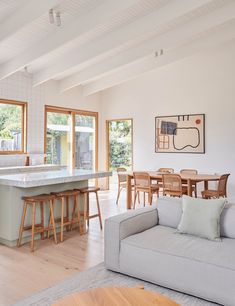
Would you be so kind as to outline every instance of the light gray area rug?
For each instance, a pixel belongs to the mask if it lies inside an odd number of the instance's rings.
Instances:
[[[63,298],[65,296],[76,292],[83,291],[89,288],[99,287],[116,286],[128,286],[132,287],[138,285],[143,284],[146,289],[158,292],[176,301],[182,306],[206,306],[219,305],[212,303],[206,301],[171,290],[149,283],[117,273],[106,270],[103,263],[102,263],[86,271],[81,272],[70,278],[56,285],[42,291],[21,301],[17,302],[14,306],[29,306],[34,305],[39,306],[48,306],[59,299]]]

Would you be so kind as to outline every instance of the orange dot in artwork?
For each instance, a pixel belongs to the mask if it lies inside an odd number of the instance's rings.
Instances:
[[[201,122],[201,119],[196,119],[195,123],[198,124],[202,123]]]

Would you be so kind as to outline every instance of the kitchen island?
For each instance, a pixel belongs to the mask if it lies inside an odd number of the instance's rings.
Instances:
[[[60,169],[56,168],[47,171],[38,169],[34,171],[20,171],[16,169],[16,173],[4,174],[0,174],[0,243],[10,246],[15,246],[17,242],[23,207],[22,196],[30,196],[78,188],[88,187],[88,180],[111,176],[112,172],[83,170],[64,168]],[[79,201],[80,209],[82,210],[84,202],[83,196],[79,195]],[[60,215],[60,205],[55,205],[55,217]],[[49,216],[49,207],[45,212],[45,220],[48,220]],[[26,223],[31,221],[30,213],[26,219]],[[30,231],[24,238],[26,242],[30,236]],[[39,210],[36,213],[36,222],[39,215]]]

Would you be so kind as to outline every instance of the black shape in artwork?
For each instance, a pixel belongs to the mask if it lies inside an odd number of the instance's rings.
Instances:
[[[176,135],[177,125],[177,123],[173,122],[165,121],[161,121],[161,134],[166,135]]]

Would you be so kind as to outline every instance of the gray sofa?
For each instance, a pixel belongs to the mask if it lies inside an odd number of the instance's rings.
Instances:
[[[141,209],[133,210],[107,219],[105,225],[105,264],[108,269],[125,274],[188,294],[197,296],[201,298],[227,306],[235,306],[235,205],[227,204],[221,216],[221,236],[223,237],[221,242],[216,242],[188,235],[183,235],[175,232],[180,221],[182,210],[181,199],[165,198],[159,199],[157,207],[148,207]]]

